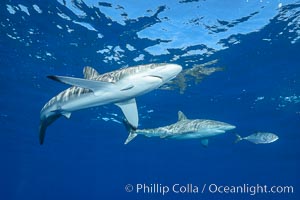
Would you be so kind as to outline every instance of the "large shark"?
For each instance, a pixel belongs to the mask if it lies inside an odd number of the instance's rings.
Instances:
[[[126,145],[138,135],[143,135],[149,137],[171,138],[172,139],[200,139],[202,144],[205,146],[208,146],[208,139],[217,135],[223,134],[227,131],[235,128],[236,127],[227,123],[212,120],[204,119],[189,119],[182,113],[184,112],[178,111],[178,121],[175,123],[170,125],[152,129],[137,129],[129,124],[128,125],[127,121],[124,122],[126,127],[129,132],[129,136],[125,142]]]
[[[42,109],[40,115],[40,126],[39,130],[40,136],[40,144],[43,144],[46,130],[46,128],[61,116],[65,116],[66,118],[70,118],[72,112],[77,110],[113,103],[121,108],[127,120],[133,128],[138,126],[138,114],[135,97],[149,92],[159,87],[177,76],[177,74],[181,72],[182,68],[181,65],[161,63],[159,64],[151,64],[125,68],[100,75],[96,70],[90,67],[86,67],[83,69],[84,79],[71,77],[57,76],[48,76],[50,79],[64,83],[72,86],[51,99]]]

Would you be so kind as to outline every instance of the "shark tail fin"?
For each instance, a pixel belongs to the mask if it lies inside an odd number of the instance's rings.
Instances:
[[[126,144],[127,144],[135,138],[138,134],[137,135],[136,130],[137,128],[132,125],[126,120],[124,118],[123,122],[126,128],[126,129],[129,133],[129,134],[125,142],[123,143]]]
[[[46,130],[48,126],[47,124],[42,121],[40,122],[39,131],[39,141],[41,146],[44,142],[44,141]]]
[[[44,142],[44,140],[46,132],[47,127],[52,124],[55,120],[59,118],[62,115],[54,115],[46,119],[40,121],[39,132],[39,140],[41,146]]]
[[[240,141],[244,139],[239,135],[237,133],[236,136],[237,138],[234,143],[238,143]]]

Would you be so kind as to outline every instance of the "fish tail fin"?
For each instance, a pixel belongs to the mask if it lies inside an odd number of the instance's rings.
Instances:
[[[244,139],[238,134],[236,134],[237,139],[236,139],[234,143],[238,143],[240,141]]]
[[[138,134],[137,135],[136,130],[137,128],[132,125],[126,120],[124,118],[123,123],[124,124],[126,129],[129,134],[125,142],[123,143],[126,144],[127,144],[135,138]]]

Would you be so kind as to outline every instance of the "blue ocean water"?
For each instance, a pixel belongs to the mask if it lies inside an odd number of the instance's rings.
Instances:
[[[0,120],[0,195],[2,199],[179,199],[299,199],[300,157],[299,139],[300,105],[300,69],[299,65],[300,39],[300,2],[287,0],[261,1],[249,0],[219,1],[215,0],[133,1],[53,0],[5,0],[0,2],[0,52],[1,69],[0,74],[1,101]],[[109,105],[74,112],[70,120],[61,118],[48,128],[45,143],[42,147],[38,141],[39,114],[41,109],[48,100],[67,87],[46,78],[47,74],[81,77],[83,66],[92,66],[102,73],[128,66],[164,62],[180,64],[186,71],[199,64],[210,63],[207,68],[220,67],[224,70],[204,75],[199,84],[191,78],[185,91],[173,90],[156,90],[137,98],[141,128],[151,128],[168,125],[177,121],[177,111],[182,110],[188,118],[214,119],[236,125],[236,129],[211,139],[207,148],[203,148],[199,140],[165,140],[139,136],[127,145],[123,145],[128,134],[122,123],[123,115],[117,106]],[[234,145],[235,133],[246,136],[258,131],[274,132],[280,139],[272,144],[257,145],[244,141]],[[281,191],[254,194],[250,191],[242,193],[214,191],[214,186],[243,186],[248,188],[256,185],[281,188],[292,185],[293,191]],[[199,187],[199,192],[184,191],[177,193],[171,189],[173,185]],[[167,194],[154,190],[155,186],[171,188]],[[149,187],[137,191],[139,184]],[[134,191],[125,191],[129,183]]]

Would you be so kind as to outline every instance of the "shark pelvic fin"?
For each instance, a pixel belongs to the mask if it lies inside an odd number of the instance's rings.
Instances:
[[[187,118],[185,115],[182,111],[178,111],[178,121],[184,120],[188,119]]]
[[[61,113],[62,115],[68,119],[71,117],[71,112],[65,112]]]
[[[208,139],[203,139],[202,138],[201,143],[204,147],[208,147]]]
[[[139,134],[136,134],[136,128],[134,127],[129,123],[128,122],[128,121],[124,119],[123,122],[126,128],[126,129],[129,133],[129,134],[125,142],[123,143],[126,144],[127,144],[137,136]]]
[[[96,96],[99,96],[103,90],[108,90],[113,89],[114,85],[113,83],[100,81],[84,79],[71,77],[59,76],[46,76],[49,78],[56,81],[70,85],[89,89],[93,91]],[[102,90],[99,92],[97,91]]]
[[[83,72],[84,78],[87,79],[93,79],[100,75],[94,68],[87,66],[88,67],[84,67]]]
[[[116,105],[121,108],[121,109],[125,116],[129,124],[133,126],[134,127],[138,127],[138,120],[139,120],[137,107],[135,99],[134,98],[129,100],[121,102],[114,104]]]

